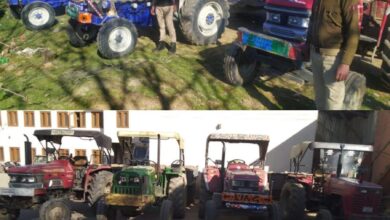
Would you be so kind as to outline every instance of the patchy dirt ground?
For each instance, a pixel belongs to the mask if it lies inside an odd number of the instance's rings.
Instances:
[[[271,75],[266,71],[261,72],[264,76],[259,78],[254,85],[243,87],[234,87],[226,83],[223,74],[223,57],[226,49],[236,36],[235,29],[239,26],[249,26],[255,29],[260,26],[260,18],[245,18],[231,17],[229,26],[218,44],[209,46],[196,46],[187,44],[180,35],[177,54],[172,56],[165,51],[156,54],[152,52],[157,34],[155,29],[139,30],[140,36],[135,52],[128,56],[114,60],[107,60],[98,56],[96,42],[84,48],[75,48],[69,45],[65,30],[68,17],[60,16],[56,25],[49,30],[37,32],[27,31],[21,22],[12,18],[5,3],[0,2],[0,56],[9,60],[6,64],[0,64],[0,109],[14,108],[23,109],[134,109],[315,109],[312,85],[296,83],[284,76]],[[368,88],[362,109],[388,109],[390,105],[389,85],[379,79],[379,67],[366,63],[361,63],[357,57],[354,67],[366,75]],[[37,50],[34,54],[28,55],[22,51],[28,49]]]

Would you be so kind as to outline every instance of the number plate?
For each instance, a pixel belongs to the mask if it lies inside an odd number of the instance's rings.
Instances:
[[[272,198],[270,196],[262,195],[251,194],[233,193],[222,193],[222,200],[226,202],[239,202],[243,203],[262,204],[269,204],[272,202]]]
[[[367,213],[372,213],[373,211],[373,207],[363,207],[362,210],[362,212]]]
[[[289,53],[289,47],[288,43],[271,39],[268,39],[264,37],[250,33],[246,32],[242,32],[242,42],[244,45],[248,45],[255,48],[259,49],[276,54],[281,56],[288,57]]]

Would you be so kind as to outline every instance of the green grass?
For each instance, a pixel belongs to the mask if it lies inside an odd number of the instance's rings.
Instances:
[[[306,85],[302,86],[280,77],[272,78],[268,80],[260,80],[254,85],[246,87],[233,87],[224,82],[222,65],[224,52],[228,44],[234,39],[235,33],[230,28],[224,35],[220,44],[204,47],[190,45],[186,43],[179,43],[177,54],[171,57],[166,51],[156,54],[151,51],[155,46],[152,39],[154,35],[140,37],[135,52],[120,59],[110,60],[104,59],[98,56],[96,42],[82,49],[70,46],[65,30],[67,23],[67,16],[58,17],[58,23],[49,30],[37,32],[26,31],[21,21],[12,18],[3,0],[0,4],[0,42],[5,44],[0,44],[0,56],[9,58],[10,62],[6,64],[0,65],[0,82],[1,86],[27,98],[23,98],[4,90],[0,90],[0,109],[153,109],[315,109],[312,86]],[[368,95],[364,103],[363,109],[389,108],[390,94],[373,87],[368,89]],[[26,48],[44,48],[46,52],[36,54],[30,57],[16,54]]]

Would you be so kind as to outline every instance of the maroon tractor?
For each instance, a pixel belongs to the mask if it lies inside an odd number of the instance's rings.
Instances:
[[[48,163],[39,163],[23,166],[10,168],[8,173],[10,180],[8,188],[0,188],[0,206],[6,211],[5,213],[11,219],[17,219],[21,209],[39,208],[39,215],[41,220],[64,219],[70,219],[71,213],[68,203],[68,199],[81,200],[87,202],[93,206],[105,192],[109,192],[114,169],[111,165],[111,138],[98,131],[78,130],[50,129],[48,130],[36,130],[34,134],[40,142],[45,150]],[[60,156],[60,151],[63,137],[76,137],[82,140],[94,140],[99,148],[101,157],[105,164],[89,164],[87,156]],[[50,161],[48,158],[54,158]]]
[[[271,219],[279,219],[279,206],[273,202],[271,191],[269,188],[268,177],[267,173],[264,169],[265,158],[269,141],[268,136],[239,134],[210,134],[207,139],[205,159],[205,167],[201,179],[200,192],[199,217],[209,220],[217,218],[219,211],[229,209],[237,211],[241,211],[245,214],[256,214],[269,212]],[[241,159],[236,159],[228,161],[225,160],[226,154],[226,143],[246,143],[258,145],[259,152],[256,166],[251,166]],[[214,160],[209,157],[209,148],[211,142],[218,142],[222,143],[222,151],[221,160]]]
[[[367,181],[369,174],[370,156],[373,149],[371,145],[361,145],[334,143],[312,142],[306,142],[293,147],[290,156],[291,172],[270,174],[269,179],[274,182],[273,193],[274,197],[280,196],[279,200],[283,219],[303,219],[305,210],[314,211],[318,211],[317,219],[327,220],[333,217],[344,219],[384,219],[380,213],[382,194],[382,187],[376,184]],[[300,168],[308,166],[302,162],[305,156],[310,150],[313,154],[313,158],[311,166],[312,173],[300,172]]]

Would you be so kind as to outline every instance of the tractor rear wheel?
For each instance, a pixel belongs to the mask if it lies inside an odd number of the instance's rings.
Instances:
[[[91,207],[95,205],[103,195],[110,192],[112,184],[113,177],[113,173],[109,172],[110,171],[103,170],[93,175],[88,187],[87,192],[88,196],[87,199],[88,203]]]
[[[187,199],[185,182],[183,177],[175,177],[170,179],[169,184],[169,192],[168,199],[172,201],[173,205],[173,217],[176,218],[185,218],[186,202]]]
[[[179,18],[180,22],[180,27],[183,34],[188,41],[193,44],[200,45],[206,45],[216,43],[221,36],[225,29],[228,24],[229,12],[229,3],[225,0],[185,0],[180,12]]]
[[[306,198],[304,187],[300,184],[291,182],[286,182],[283,187],[282,190],[281,194],[280,199],[281,216],[283,220],[287,220],[304,219],[305,202]]]
[[[68,203],[66,199],[51,199],[42,204],[42,205],[39,210],[39,219],[42,220],[54,220],[58,219],[65,220],[70,220],[71,218],[71,210]]]
[[[226,80],[231,84],[236,86],[240,86],[251,83],[255,79],[257,75],[256,70],[257,63],[256,58],[256,50],[252,48],[248,47],[244,50],[240,46],[235,43],[234,42],[226,52],[224,59],[224,71]]]
[[[138,34],[136,29],[133,23],[124,19],[121,18],[117,19],[113,19],[104,24],[100,29],[97,38],[98,50],[102,56],[109,59],[116,58],[132,53],[134,50],[137,42]]]
[[[40,30],[49,28],[54,25],[55,21],[55,12],[53,8],[48,4],[43,2],[32,2],[34,3],[29,4],[22,9],[21,13],[21,17],[24,24],[28,30]]]
[[[160,216],[159,220],[172,220],[173,218],[173,205],[171,200],[165,199],[162,203],[160,210]]]
[[[316,220],[332,220],[332,215],[330,211],[326,209],[319,209],[318,214],[317,212]]]
[[[202,173],[200,173],[199,183],[199,200],[198,217],[201,219],[203,219],[205,215],[205,206],[206,202],[212,198],[212,194],[208,192],[206,188],[205,181],[204,177]]]
[[[208,200],[205,205],[205,220],[216,220],[217,218],[217,206],[214,200]]]
[[[269,211],[270,219],[273,220],[279,220],[283,219],[281,217],[281,212],[280,207],[278,203],[272,203],[270,207],[269,206]]]

